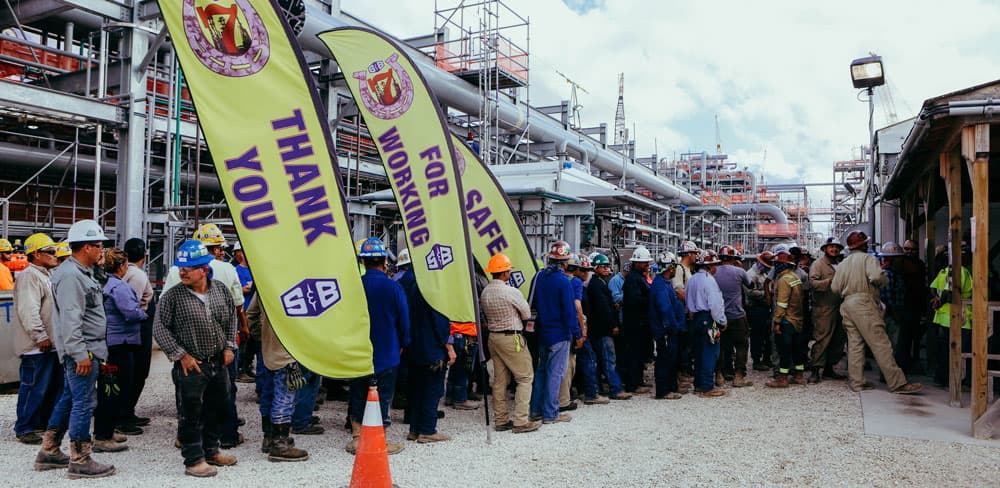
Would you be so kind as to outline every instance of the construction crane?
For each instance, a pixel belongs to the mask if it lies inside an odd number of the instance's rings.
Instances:
[[[581,127],[580,114],[580,110],[583,106],[578,101],[578,91],[589,94],[589,92],[582,86],[562,73],[556,70],[556,73],[560,75],[567,83],[571,85],[571,91],[569,104],[570,114],[570,124],[572,128],[576,129]]]
[[[615,119],[615,125],[614,144],[621,146],[624,150],[624,145],[628,143],[628,131],[626,124],[623,96],[624,86],[624,73],[619,73],[618,92],[618,101]]]

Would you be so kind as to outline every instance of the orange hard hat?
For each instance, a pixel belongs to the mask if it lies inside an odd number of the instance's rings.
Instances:
[[[492,256],[489,261],[485,271],[489,273],[501,273],[512,269],[512,265],[508,257],[501,253],[499,253]]]

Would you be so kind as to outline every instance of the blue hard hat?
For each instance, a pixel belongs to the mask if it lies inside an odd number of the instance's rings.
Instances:
[[[384,247],[383,243],[378,237],[369,237],[363,241],[359,247],[358,257],[367,258],[387,257],[388,254]]]
[[[205,245],[200,240],[191,239],[186,241],[178,248],[175,260],[174,265],[180,267],[199,267],[208,265],[215,258],[208,251]]]

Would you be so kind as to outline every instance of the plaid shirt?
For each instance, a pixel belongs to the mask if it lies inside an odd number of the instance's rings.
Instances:
[[[906,287],[904,282],[902,273],[892,267],[886,266],[885,271],[888,278],[888,283],[880,289],[880,298],[886,307],[886,311],[896,318],[902,318],[906,307],[905,301],[906,295]]]
[[[155,339],[170,360],[176,361],[182,358],[186,353],[202,361],[207,360],[220,353],[225,349],[235,350],[236,324],[235,311],[230,293],[220,281],[210,280],[204,303],[185,285],[173,287],[163,294],[156,308],[153,329]]]
[[[530,318],[530,307],[521,292],[502,281],[493,279],[482,291],[480,303],[489,331],[522,330],[522,321]]]

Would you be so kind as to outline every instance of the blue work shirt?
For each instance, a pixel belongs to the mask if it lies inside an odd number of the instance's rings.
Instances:
[[[625,279],[624,275],[621,273],[617,273],[608,281],[608,288],[610,289],[614,303],[619,304],[623,301],[623,290]]]
[[[663,337],[669,333],[677,333],[685,330],[686,315],[684,305],[676,293],[670,280],[665,279],[662,274],[656,276],[650,288],[650,299],[649,318],[652,332],[655,338]]]
[[[701,269],[690,278],[686,290],[686,302],[687,308],[691,313],[704,312],[711,312],[712,319],[719,325],[727,325],[727,319],[725,312],[723,295],[714,277],[706,269]]]
[[[236,264],[235,267],[241,287],[245,287],[253,281],[250,269],[248,267]],[[244,310],[248,310],[250,302],[253,296],[254,291],[253,289],[249,292],[244,294]]]
[[[725,313],[728,319],[737,319],[747,316],[743,306],[743,286],[749,287],[751,283],[749,276],[745,270],[741,267],[730,265],[720,265],[715,273],[714,277],[723,295],[725,306]]]
[[[405,292],[400,284],[391,280],[382,270],[371,268],[361,277],[367,300],[370,319],[370,338],[373,348],[373,363],[375,374],[399,365],[400,361],[400,349],[410,343],[410,324],[409,311]]]
[[[446,346],[450,333],[450,323],[448,319],[429,306],[419,290],[413,270],[405,270],[399,274],[398,282],[406,292],[410,321],[410,332],[411,340],[406,352],[407,363],[415,365],[430,365],[441,360],[447,360],[447,351]]]
[[[574,290],[570,278],[559,268],[550,266],[536,275],[535,288],[535,304],[537,312],[536,330],[540,346],[547,347],[562,341],[568,341],[576,337],[581,337],[581,330],[578,322],[574,300]]]

